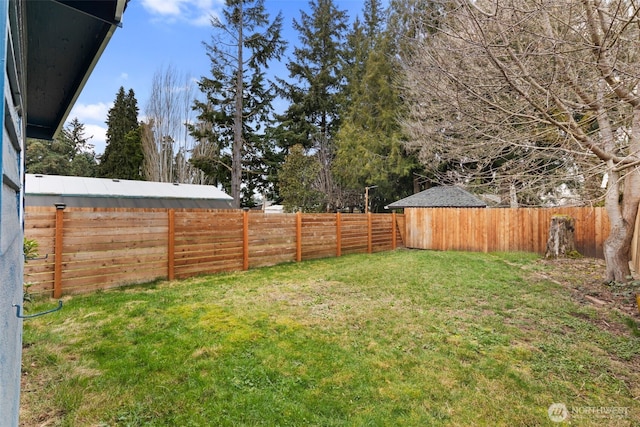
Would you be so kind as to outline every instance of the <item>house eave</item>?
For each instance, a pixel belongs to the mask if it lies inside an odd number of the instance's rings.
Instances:
[[[79,95],[116,29],[120,25],[128,0],[40,0],[26,2],[26,32],[27,46],[26,69],[27,93],[26,136],[30,138],[51,139],[62,127]]]

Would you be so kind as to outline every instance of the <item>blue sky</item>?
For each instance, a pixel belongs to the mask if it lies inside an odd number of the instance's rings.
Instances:
[[[198,80],[201,76],[209,75],[210,65],[202,41],[210,42],[211,35],[210,16],[217,14],[224,4],[224,0],[130,0],[122,21],[122,27],[117,29],[81,93],[68,118],[70,120],[76,117],[85,125],[85,134],[95,146],[96,153],[102,153],[105,145],[106,117],[120,86],[134,90],[139,107],[141,119],[149,95],[153,74],[171,65],[177,72]],[[283,35],[289,44],[288,53],[298,41],[298,34],[292,27],[293,18],[300,20],[300,10],[308,10],[308,0],[264,0],[272,19],[281,10],[284,18]],[[339,9],[346,10],[351,20],[362,14],[363,0],[333,0]],[[272,70],[281,73],[286,73],[287,54],[283,60],[283,64],[272,64]]]

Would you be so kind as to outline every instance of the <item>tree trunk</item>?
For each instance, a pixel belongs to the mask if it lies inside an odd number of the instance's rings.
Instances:
[[[510,208],[514,209],[519,207],[517,195],[517,191],[514,182],[510,183],[509,193],[510,199]]]
[[[635,168],[621,170],[613,159],[606,160],[608,181],[607,190],[604,201],[610,224],[610,233],[604,244],[603,248],[606,265],[606,282],[626,283],[632,280],[631,272],[629,264],[631,251],[631,247],[640,197],[640,175]],[[616,148],[616,138],[610,121],[601,119],[608,113],[600,107],[598,113],[598,123],[603,140],[605,149],[610,152],[614,152]],[[630,153],[638,153],[640,149],[640,106],[636,106],[632,115],[631,128],[628,141]],[[604,104],[602,100],[605,96],[606,90],[601,88],[597,94],[598,104]]]
[[[238,8],[236,12],[238,16],[238,31],[237,60],[238,67],[236,71],[235,103],[234,120],[234,135],[232,147],[231,196],[233,197],[232,207],[237,209],[240,208],[242,173],[242,155],[243,141],[242,137],[243,123],[243,45],[243,15],[242,2],[239,2],[236,7]]]
[[[565,215],[553,215],[551,221],[545,256],[545,258],[556,258],[570,256],[571,254],[576,252],[574,236],[575,222],[572,217]]]
[[[607,206],[606,202],[609,196],[605,200],[610,221],[610,233],[604,244],[604,256],[606,264],[606,283],[625,283],[632,280],[632,277],[629,263],[631,259],[631,244],[633,237],[638,209],[638,197],[633,194],[638,185],[638,172],[628,173],[624,180],[625,184],[624,186],[625,192],[622,200],[620,204],[614,207]]]
[[[610,206],[614,203],[607,204],[608,194],[605,203],[610,222],[610,233],[604,244],[603,248],[606,265],[606,282],[626,283],[632,280],[631,270],[629,265],[631,250],[631,244],[633,237],[638,207],[638,201],[636,196],[631,192],[632,185],[637,185],[638,177],[636,172],[628,174],[625,180],[625,192],[622,202],[618,205]]]
[[[610,283],[627,283],[633,279],[629,263],[631,259],[631,247],[640,200],[640,174],[636,171],[628,171],[623,179],[613,166],[613,162],[609,161],[607,172],[609,176],[608,191],[605,197],[605,205],[610,223],[610,233],[604,244],[603,248],[606,265],[606,273],[605,282]],[[638,135],[640,131],[640,108],[634,116],[634,135]],[[634,136],[632,145],[636,151],[640,145]],[[622,200],[619,199],[622,193]]]
[[[629,265],[630,257],[630,244],[633,234],[633,229],[625,226],[612,229],[609,236],[604,243],[604,255],[606,266],[606,276],[605,281],[608,283],[624,283],[631,280],[631,273]]]

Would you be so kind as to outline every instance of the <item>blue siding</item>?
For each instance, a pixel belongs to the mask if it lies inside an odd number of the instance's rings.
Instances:
[[[20,2],[16,1],[0,0],[0,64],[3,71],[0,81],[0,92],[3,96],[0,105],[0,117],[4,118],[0,144],[0,174],[2,178],[0,185],[0,427],[18,426],[22,337],[22,321],[17,316],[14,304],[22,304],[23,263],[22,244],[23,237],[22,218],[23,195],[21,191],[23,170],[21,157],[24,144],[23,140],[22,121],[18,112],[22,110],[21,88],[17,69],[22,65],[20,47],[21,34],[18,27],[18,10]]]

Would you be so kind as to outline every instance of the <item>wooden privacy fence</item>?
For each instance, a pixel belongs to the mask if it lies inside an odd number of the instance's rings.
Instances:
[[[458,250],[488,252],[500,252],[521,251],[545,254],[551,217],[556,214],[569,215],[575,219],[575,229],[574,233],[577,252],[585,256],[603,258],[603,244],[609,233],[609,220],[604,208],[595,207],[567,207],[565,208],[528,208],[506,209],[474,208],[459,209],[439,208],[415,208],[405,209],[406,235],[405,246],[409,248],[440,250]]]
[[[603,244],[609,232],[609,220],[604,208],[575,207],[541,209],[537,208],[501,209],[410,208],[403,215],[389,214],[266,214],[246,211],[216,210],[116,209],[27,207],[25,219],[25,237],[37,240],[41,259],[27,261],[24,280],[34,284],[29,290],[36,293],[51,292],[57,297],[63,293],[81,292],[149,281],[159,278],[185,278],[194,275],[239,270],[288,262],[343,255],[391,250],[400,246],[423,249],[492,252],[524,251],[544,254],[552,215],[561,214],[574,217],[576,248],[583,256],[603,257]]]
[[[65,293],[75,293],[150,281],[160,278],[185,278],[194,275],[239,270],[293,261],[298,261],[356,253],[369,253],[390,250],[403,245],[404,215],[388,214],[268,214],[235,210],[197,210],[129,209],[27,207],[25,217],[25,237],[38,241],[40,258],[25,263],[25,281],[32,283],[30,291],[36,293],[52,292],[56,298]]]

